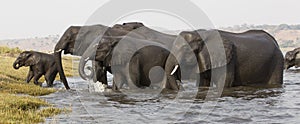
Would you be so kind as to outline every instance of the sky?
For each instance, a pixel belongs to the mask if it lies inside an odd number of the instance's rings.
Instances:
[[[90,16],[99,8],[110,0],[4,0],[0,2],[0,39],[14,39],[23,38],[40,37],[59,34],[60,36],[70,25],[85,25]],[[300,24],[300,1],[298,0],[190,0],[196,5],[201,8],[215,27],[222,27],[245,24],[245,23],[257,25],[266,24]],[[178,30],[186,28],[180,24],[176,20],[172,21],[168,20],[162,15],[154,15],[155,13],[142,14],[145,16],[140,15],[128,17],[123,19],[133,20],[144,21],[150,23],[149,19],[152,20],[151,25],[156,25],[167,29]],[[153,22],[153,16],[159,17]],[[165,21],[158,21],[163,20]]]

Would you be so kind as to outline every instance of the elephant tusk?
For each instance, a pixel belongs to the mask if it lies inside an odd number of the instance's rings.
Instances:
[[[98,46],[96,43],[93,47],[94,47],[94,48]]]
[[[89,60],[90,57],[87,57],[85,60],[85,62]]]
[[[61,49],[58,50],[54,52],[61,52],[63,50]]]
[[[177,65],[176,65],[171,73],[172,76],[174,73],[175,73],[179,66]]]

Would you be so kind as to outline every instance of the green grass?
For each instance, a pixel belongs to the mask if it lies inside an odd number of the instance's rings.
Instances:
[[[29,68],[27,67],[22,67],[17,70],[13,69],[12,65],[18,55],[22,52],[20,49],[16,48],[11,49],[7,47],[0,47],[0,58],[1,62],[0,77],[0,123],[36,123],[43,122],[46,117],[51,117],[55,115],[59,114],[63,112],[69,112],[64,109],[56,108],[51,105],[43,100],[36,97],[35,96],[47,95],[55,92],[58,90],[51,88],[44,88],[37,86],[33,84],[33,80],[29,83],[25,82]],[[73,76],[73,65],[71,57],[63,57],[63,64],[66,76]],[[44,76],[38,82],[44,82]],[[56,80],[59,80],[59,76],[57,74]]]

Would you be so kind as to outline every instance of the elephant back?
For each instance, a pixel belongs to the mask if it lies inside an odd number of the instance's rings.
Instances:
[[[135,55],[138,54],[137,51],[145,47],[150,46],[156,46],[161,47],[165,49],[167,48],[163,45],[159,43],[154,42],[149,40],[138,39],[130,37],[125,37],[127,36],[123,37],[113,49],[112,56],[112,65],[123,65],[129,63],[131,58]]]

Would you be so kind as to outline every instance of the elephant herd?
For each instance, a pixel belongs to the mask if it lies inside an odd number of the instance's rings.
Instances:
[[[222,87],[228,87],[254,85],[281,85],[283,82],[283,70],[293,66],[299,67],[300,63],[300,59],[296,59],[296,55],[300,52],[299,48],[286,53],[285,60],[275,38],[266,32],[261,30],[251,30],[241,33],[234,33],[218,30],[205,30],[201,29],[192,31],[182,31],[177,35],[173,35],[160,32],[150,28],[139,22],[127,22],[129,23],[117,24],[110,27],[102,25],[80,26],[72,26],[68,28],[55,46],[53,55],[30,51],[22,52],[12,66],[16,69],[22,66],[31,66],[26,81],[29,82],[34,76],[34,83],[38,85],[38,79],[44,74],[48,86],[52,86],[56,74],[59,73],[61,79],[66,89],[70,89],[64,71],[62,64],[62,53],[81,56],[79,64],[79,74],[83,79],[88,80],[98,81],[107,86],[107,71],[114,76],[112,90],[118,90],[126,85],[130,88],[142,88],[156,86],[166,89],[178,91],[183,80],[189,79],[194,74],[196,81],[195,86],[200,87],[207,87],[211,86]],[[92,61],[92,66],[86,67],[88,61]],[[85,72],[89,70],[89,75]]]

